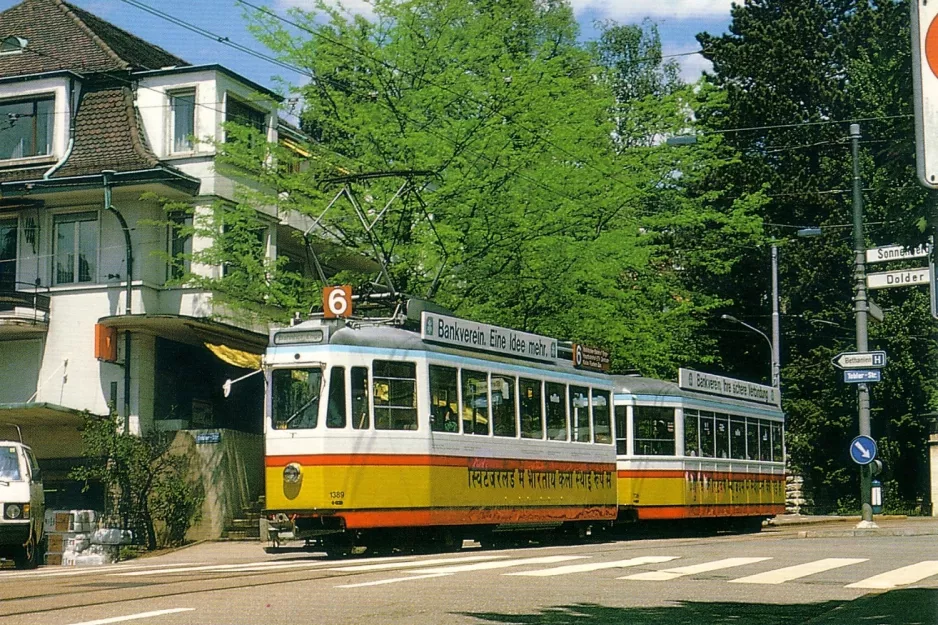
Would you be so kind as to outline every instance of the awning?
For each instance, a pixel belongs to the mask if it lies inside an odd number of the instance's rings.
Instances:
[[[98,320],[99,324],[122,331],[143,332],[178,342],[201,346],[205,344],[222,345],[230,349],[257,355],[263,354],[269,340],[266,334],[218,322],[210,319],[177,315],[132,314],[103,317]]]
[[[235,349],[223,344],[219,344],[205,343],[205,346],[217,357],[228,364],[241,368],[247,369],[258,370],[261,368],[261,356],[257,354]]]
[[[84,424],[85,412],[59,405],[42,402],[34,403],[12,403],[0,404],[0,430],[4,429],[2,426],[14,426],[18,425],[22,427],[41,426],[80,426]],[[0,431],[0,438],[4,438],[5,434]]]

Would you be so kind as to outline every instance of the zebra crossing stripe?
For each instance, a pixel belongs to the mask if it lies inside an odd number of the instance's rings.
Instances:
[[[574,560],[590,558],[587,556],[570,556],[559,555],[555,556],[549,556],[508,560],[460,565],[433,568],[419,569],[414,573],[421,574],[432,574],[439,573],[446,574],[503,568],[507,568],[517,566],[539,564],[550,564]]]
[[[337,588],[356,588],[390,584],[402,582],[406,582],[423,579],[442,577],[451,575],[447,573],[433,573],[435,574],[415,575],[407,577],[387,579],[353,584],[341,585],[334,587]]]
[[[921,562],[889,571],[846,586],[846,588],[879,589],[889,589],[899,586],[911,584],[931,576],[938,574],[938,561],[932,560]]]
[[[284,562],[275,560],[274,561],[234,564],[198,566],[169,566],[158,569],[150,569],[119,573],[111,573],[112,576],[138,576],[167,575],[192,572],[222,572],[226,573],[265,570],[275,570],[285,568],[311,567],[325,566],[333,562],[313,560],[302,562]]]
[[[755,563],[771,559],[767,557],[735,557],[700,564],[662,570],[646,572],[619,578],[627,580],[656,581],[667,581],[684,576],[697,574]]]
[[[498,555],[482,555],[478,556],[467,556],[451,558],[445,558],[425,560],[414,560],[403,562],[387,562],[381,563],[330,568],[329,571],[355,572],[418,567],[447,564],[453,564],[465,562],[484,561],[500,559],[507,557]]]
[[[645,556],[624,560],[605,562],[571,565],[531,571],[508,573],[503,575],[522,576],[530,576],[543,577],[594,571],[613,568],[624,568],[648,564],[653,564],[667,562],[678,558],[680,556]]]
[[[728,581],[732,583],[767,584],[778,584],[826,571],[867,561],[867,558],[827,558],[807,563],[778,569]]]

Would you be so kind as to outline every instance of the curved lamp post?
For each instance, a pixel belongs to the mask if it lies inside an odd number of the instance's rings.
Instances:
[[[777,389],[779,386],[779,381],[780,365],[774,344],[770,338],[766,333],[751,325],[738,319],[732,315],[722,314],[721,319],[728,321],[732,323],[741,325],[758,334],[765,339],[769,347],[770,353],[771,375],[771,385]]]

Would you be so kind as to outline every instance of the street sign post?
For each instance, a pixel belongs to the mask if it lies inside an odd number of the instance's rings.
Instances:
[[[929,269],[926,267],[914,269],[890,271],[866,274],[867,287],[871,289],[889,288],[916,285],[925,285],[930,283]]]
[[[844,370],[844,382],[849,383],[860,383],[877,382],[881,381],[881,371],[878,369],[869,369],[865,370]]]
[[[854,438],[851,442],[849,452],[854,462],[862,466],[870,464],[876,458],[877,448],[875,441],[870,436],[861,435]]]
[[[834,357],[831,362],[837,367],[843,369],[858,369],[881,368],[886,366],[887,356],[885,351],[873,351],[871,352],[843,352]]]
[[[911,22],[914,102],[917,162],[917,172],[921,183],[928,188],[938,188],[938,2],[927,2],[923,0],[910,1],[911,13]]]

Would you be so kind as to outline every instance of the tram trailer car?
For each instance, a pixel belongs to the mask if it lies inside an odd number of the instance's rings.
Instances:
[[[581,533],[617,519],[616,449],[612,425],[612,377],[576,369],[569,360],[558,359],[556,340],[422,311],[419,330],[373,322],[316,319],[273,331],[264,360],[267,392],[265,416],[266,515],[273,537],[289,531],[296,539],[319,540],[328,552],[338,556],[361,546],[374,551],[413,541],[457,548],[466,537],[490,543],[509,530],[571,529]]]
[[[617,487],[620,521],[680,521],[710,519],[713,526],[737,530],[758,530],[765,519],[785,512],[784,416],[779,406],[778,389],[681,368],[678,383],[640,377],[615,376],[614,404],[617,459]]]

